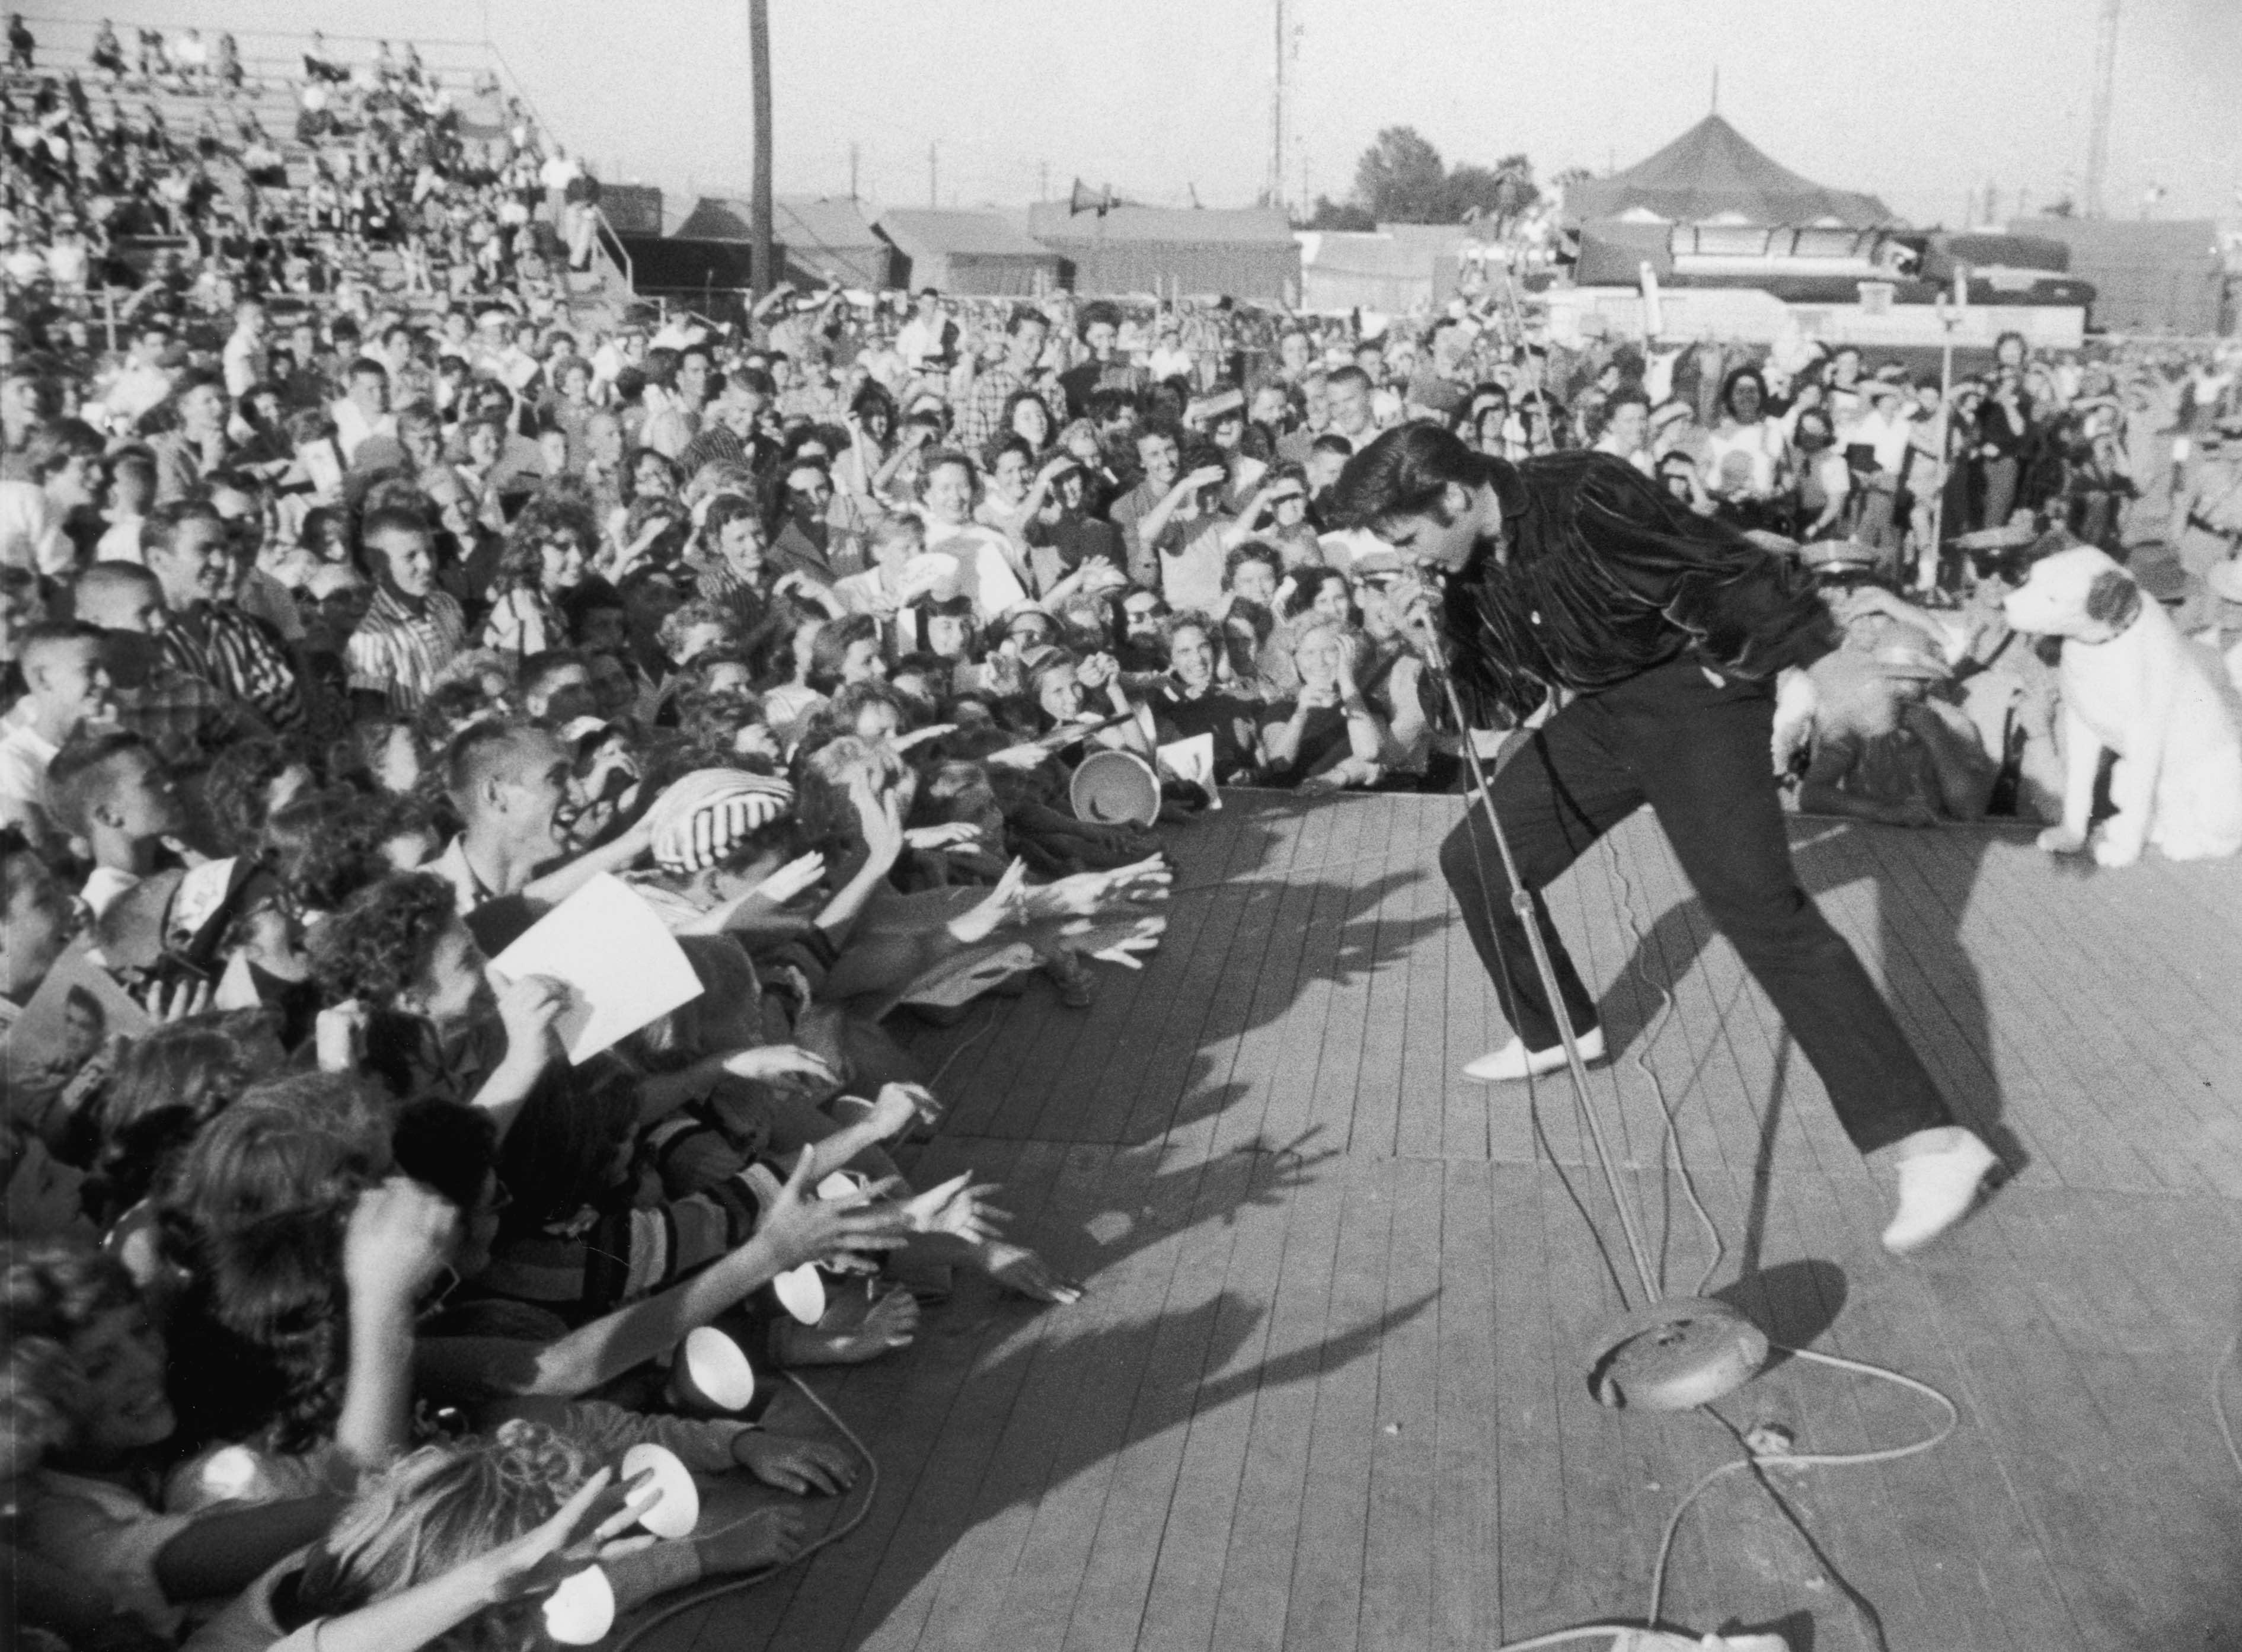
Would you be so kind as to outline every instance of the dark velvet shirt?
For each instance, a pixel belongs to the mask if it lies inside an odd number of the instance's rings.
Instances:
[[[1590,693],[1611,687],[1694,650],[1708,667],[1727,676],[1766,681],[1788,666],[1808,664],[1838,646],[1841,633],[1802,566],[1757,545],[1728,525],[1689,512],[1621,458],[1595,453],[1566,452],[1497,467],[1494,480],[1505,513],[1504,554],[1483,543],[1446,588],[1445,627],[1457,679],[1474,715],[1504,725],[1527,717],[1554,688]]]

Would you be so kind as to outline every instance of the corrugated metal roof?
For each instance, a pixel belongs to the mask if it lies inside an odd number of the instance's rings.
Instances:
[[[773,202],[774,239],[782,245],[807,250],[822,246],[836,251],[860,252],[877,250],[882,244],[855,202],[844,198],[780,197]],[[690,238],[744,240],[752,239],[752,205],[747,198],[723,196],[702,196],[675,233]]]
[[[1026,259],[1057,265],[1058,257],[1048,247],[1015,230],[999,213],[923,209],[889,209],[882,212],[876,227],[907,255],[916,259],[924,256]]]
[[[1039,240],[1055,245],[1099,242],[1156,242],[1183,245],[1211,244],[1290,245],[1292,232],[1285,212],[1274,209],[1171,209],[1125,205],[1115,207],[1101,218],[1092,212],[1071,213],[1065,203],[1038,203],[1030,208],[1030,232]]]

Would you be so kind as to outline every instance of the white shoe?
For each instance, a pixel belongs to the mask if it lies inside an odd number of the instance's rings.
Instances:
[[[1958,1223],[1974,1205],[1984,1177],[1998,1162],[1997,1156],[1973,1133],[1957,1126],[1916,1132],[1899,1144],[1897,1210],[1882,1238],[1887,1251],[1903,1255],[1923,1248]]]
[[[1558,1071],[1567,1064],[1563,1044],[1527,1053],[1520,1039],[1514,1037],[1507,1045],[1466,1065],[1463,1077],[1478,1083],[1519,1082],[1527,1078]],[[1602,1031],[1599,1026],[1576,1036],[1575,1043],[1584,1064],[1603,1060],[1606,1048]]]

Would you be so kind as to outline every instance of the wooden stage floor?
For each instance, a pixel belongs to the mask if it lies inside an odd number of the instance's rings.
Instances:
[[[1090,1282],[1080,1305],[1044,1312],[967,1285],[906,1355],[820,1384],[878,1455],[883,1484],[863,1528],[798,1571],[678,1619],[653,1643],[663,1652],[933,1649],[1463,1650],[1610,1615],[1642,1616],[1658,1536],[1677,1495],[1737,1447],[1722,1420],[1604,1411],[1585,1392],[1579,1352],[1614,1297],[1565,1179],[1603,1216],[1564,1085],[1541,1088],[1553,1170],[1520,1091],[1467,1085],[1457,1070],[1505,1033],[1433,861],[1460,800],[1394,796],[1302,802],[1242,792],[1219,814],[1169,834],[1182,870],[1165,947],[1140,975],[1102,968],[1095,1008],[1068,1012],[1040,983],[918,1043],[955,1111],[917,1169],[1003,1180],[1018,1232]],[[1948,1092],[2010,1159],[2015,1175],[1985,1212],[1926,1259],[1896,1262],[1876,1245],[1888,1192],[1838,1131],[1819,1085],[1688,893],[1654,823],[1639,815],[1551,892],[1619,1051],[1593,1082],[1623,1118],[1628,1155],[1675,1290],[1690,1288],[1715,1258],[1661,1158],[1658,1085],[1676,1112],[1678,1148],[1726,1243],[1712,1282],[1782,1341],[1894,1366],[1951,1395],[1963,1422],[1941,1449],[1897,1464],[1775,1474],[1811,1548],[1745,1474],[1725,1478],[1691,1512],[1675,1549],[1665,1617],[1693,1630],[1774,1626],[1796,1648],[2014,1649],[2242,1648],[2242,1489],[2209,1406],[2212,1367],[2235,1321],[2242,1148],[2242,863],[2104,871],[2050,862],[2017,830],[1910,832],[1802,820],[1793,831],[1802,876],[1883,980]],[[1855,1451],[1915,1439],[1937,1420],[1920,1398],[1793,1360],[1720,1405],[1726,1426],[1780,1423],[1809,1451]]]

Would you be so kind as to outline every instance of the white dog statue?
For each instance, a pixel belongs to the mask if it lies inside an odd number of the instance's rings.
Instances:
[[[2038,846],[2052,853],[2074,853],[2088,847],[2090,813],[2101,751],[2117,754],[2111,789],[2117,813],[2103,823],[2091,843],[2095,859],[2105,867],[2131,864],[2150,843],[2174,860],[2225,857],[2242,850],[2242,719],[2217,656],[2185,639],[2158,602],[2145,599],[2133,579],[2102,550],[2082,546],[2052,554],[2034,564],[2024,584],[2006,597],[2003,609],[2017,631],[2062,638],[2059,673],[2066,777],[2061,823],[2041,833]]]

